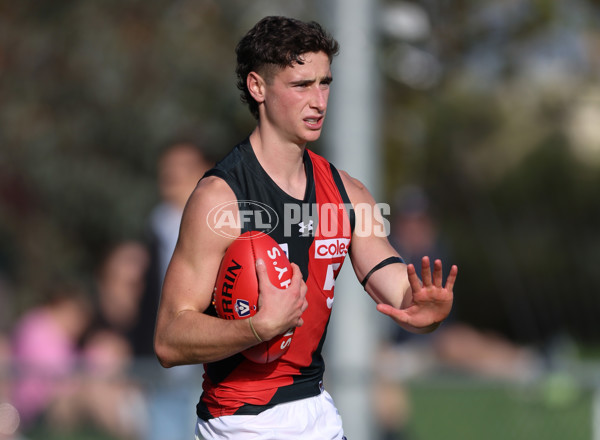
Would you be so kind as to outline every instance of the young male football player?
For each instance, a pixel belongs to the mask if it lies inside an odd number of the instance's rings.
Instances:
[[[283,17],[265,17],[241,39],[236,49],[238,86],[257,123],[256,128],[201,180],[189,201],[183,217],[179,240],[165,279],[155,335],[155,350],[163,367],[194,363],[205,363],[203,391],[197,406],[197,436],[206,439],[344,439],[341,419],[329,394],[322,387],[324,364],[321,352],[334,298],[334,283],[346,256],[350,257],[355,273],[377,305],[377,309],[411,332],[432,332],[450,313],[457,268],[453,266],[444,286],[440,260],[431,265],[427,257],[423,258],[422,284],[411,265],[406,266],[381,231],[382,219],[369,192],[362,184],[306,148],[321,136],[332,78],[330,66],[339,45],[320,25]],[[211,303],[217,272],[226,249],[242,232],[264,228],[284,248],[293,266],[292,282],[284,292],[269,282],[264,261],[258,261],[256,269],[259,282],[259,309],[252,319],[226,320],[218,318]],[[240,352],[292,329],[296,329],[289,350],[274,362],[259,364],[246,359]],[[268,222],[259,216],[237,215],[257,203],[276,213],[277,222]],[[233,207],[239,221],[214,223],[215,210]],[[354,215],[359,204],[361,215]]]

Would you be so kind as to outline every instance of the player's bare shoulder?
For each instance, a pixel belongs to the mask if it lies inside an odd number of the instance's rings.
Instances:
[[[346,191],[353,205],[360,203],[366,203],[364,202],[372,203],[373,201],[372,197],[365,185],[359,180],[351,176],[344,170],[339,170],[340,175]]]
[[[209,176],[200,180],[190,197],[186,210],[195,212],[199,210],[204,211],[222,203],[233,202],[236,200],[235,194],[227,183],[221,178],[214,176]]]
[[[233,191],[225,181],[218,177],[211,176],[202,179],[195,188],[188,201],[183,215],[181,229],[183,234],[188,238],[201,240],[205,246],[218,245],[219,248],[227,246],[241,232],[235,220],[238,216],[237,200]],[[214,219],[223,218],[216,216],[226,209],[232,221],[219,223]]]

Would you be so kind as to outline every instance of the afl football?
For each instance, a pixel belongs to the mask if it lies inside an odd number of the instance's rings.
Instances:
[[[271,236],[259,231],[248,231],[238,237],[227,250],[223,258],[217,277],[214,293],[213,302],[218,316],[223,319],[246,319],[255,315],[258,310],[259,289],[256,268],[256,261],[261,258],[265,263],[269,279],[273,285],[281,289],[285,289],[290,285],[292,276],[292,268],[286,255],[282,249]],[[281,357],[288,349],[291,344],[294,328],[287,332],[269,341],[265,341],[242,352],[247,359],[259,363],[269,363]]]

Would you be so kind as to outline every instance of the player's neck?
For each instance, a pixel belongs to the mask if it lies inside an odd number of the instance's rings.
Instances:
[[[262,131],[257,127],[250,136],[250,142],[257,158],[262,167],[282,190],[294,197],[299,199],[303,199],[306,186],[306,176],[303,159],[305,144],[301,145],[291,142],[284,142],[280,139],[274,136],[270,136]]]

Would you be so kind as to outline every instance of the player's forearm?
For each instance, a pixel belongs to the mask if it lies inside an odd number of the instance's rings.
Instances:
[[[412,292],[406,276],[406,265],[397,265],[389,266],[384,277],[379,277],[371,283],[366,286],[366,291],[373,299],[378,304],[386,304],[399,309],[404,308],[411,302],[412,296]]]
[[[240,352],[258,343],[247,320],[225,320],[209,316],[193,311],[184,311],[168,324],[163,326],[158,325],[155,337],[155,351],[162,366],[167,368],[178,365],[206,363],[220,360]]]

